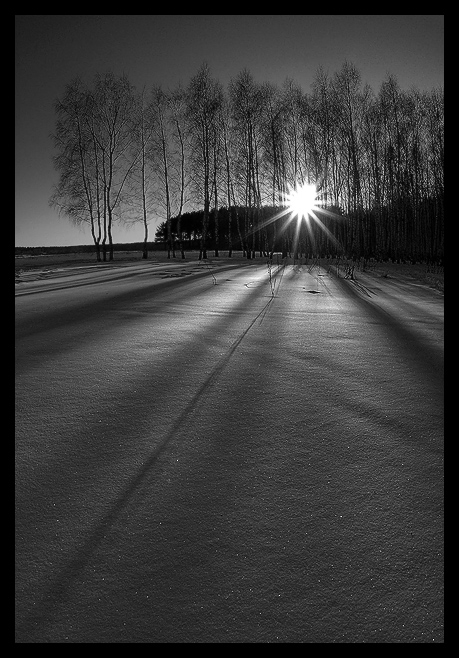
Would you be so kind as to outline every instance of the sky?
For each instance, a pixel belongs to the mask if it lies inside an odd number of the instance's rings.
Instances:
[[[289,77],[299,84],[305,93],[310,93],[313,80],[319,66],[332,75],[347,61],[356,65],[366,83],[376,92],[389,73],[395,76],[401,88],[409,90],[413,87],[427,91],[444,86],[444,16],[440,15],[15,15],[15,246],[63,246],[93,244],[89,228],[77,228],[48,205],[58,174],[53,165],[54,148],[50,137],[55,127],[54,101],[63,95],[66,85],[78,76],[90,84],[96,73],[125,73],[138,90],[156,85],[173,89],[180,83],[185,87],[204,62],[208,63],[212,75],[225,86],[246,67],[258,82],[268,81],[281,85]],[[129,229],[117,226],[114,235],[115,242],[136,242],[144,239],[141,224]]]

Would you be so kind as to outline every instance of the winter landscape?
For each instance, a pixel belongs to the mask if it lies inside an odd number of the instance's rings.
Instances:
[[[15,521],[16,643],[444,643],[443,494],[444,440],[444,15],[21,15],[15,17],[15,199]]]
[[[443,291],[407,268],[377,262],[349,278],[333,259],[282,258],[245,260],[241,257],[171,260],[156,255],[149,260],[40,265],[17,272],[16,287],[16,642],[25,643],[422,643],[443,642]]]

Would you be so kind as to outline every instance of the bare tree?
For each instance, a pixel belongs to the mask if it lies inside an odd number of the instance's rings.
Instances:
[[[108,73],[103,76],[96,74],[93,96],[93,111],[89,128],[95,141],[102,155],[102,182],[105,200],[107,221],[106,225],[109,245],[109,260],[113,260],[113,226],[116,212],[120,209],[123,191],[127,180],[139,156],[132,157],[131,147],[133,138],[133,126],[134,106],[135,102],[134,91],[126,76],[117,77],[112,73]],[[103,246],[104,260],[105,258],[105,236],[104,234]]]
[[[212,189],[211,184],[212,139],[223,94],[221,84],[211,78],[209,66],[205,62],[191,80],[187,92],[187,118],[191,136],[192,158],[195,175],[194,179],[195,189],[203,203],[203,222],[201,240],[200,259],[207,259],[207,236]]]
[[[168,111],[169,111],[168,95],[164,92],[160,86],[155,86],[152,91],[152,106],[156,124],[157,152],[161,162],[163,197],[166,216],[167,236],[167,257],[171,259],[171,251],[175,255],[175,243],[173,239],[171,225],[172,214],[171,209],[170,168],[170,144]]]
[[[245,228],[244,235],[246,256],[251,259],[255,254],[257,237],[260,245],[259,230],[261,199],[259,175],[262,139],[261,127],[262,105],[262,90],[261,85],[257,84],[248,70],[244,69],[235,79],[230,82],[229,91],[235,130],[238,134],[238,156],[241,175],[241,181],[245,189]],[[251,235],[251,245],[247,242]]]
[[[54,166],[61,175],[50,199],[50,204],[62,214],[68,217],[77,225],[83,223],[89,224],[96,251],[97,260],[101,261],[100,248],[102,233],[102,224],[106,211],[106,198],[101,189],[99,152],[97,144],[87,127],[92,115],[92,101],[90,93],[79,78],[67,85],[62,99],[55,102],[55,109],[57,117],[55,133],[51,136],[58,154],[54,158]]]
[[[144,228],[143,258],[147,257],[148,226],[152,212],[165,218],[168,257],[175,256],[174,235],[178,237],[181,255],[184,259],[182,222],[190,222],[190,214],[182,212],[188,203],[197,213],[191,221],[194,239],[201,239],[200,258],[207,258],[210,218],[215,218],[215,255],[219,254],[221,235],[225,232],[230,256],[233,248],[233,220],[245,256],[271,252],[284,235],[283,252],[288,253],[297,237],[301,252],[308,239],[315,251],[337,249],[346,255],[437,260],[444,256],[444,102],[442,89],[425,92],[401,90],[395,77],[389,74],[376,95],[368,85],[362,86],[360,73],[354,65],[347,62],[331,77],[319,68],[309,96],[290,78],[280,89],[270,83],[258,84],[246,68],[230,82],[224,95],[221,84],[213,78],[205,62],[186,88],[166,93],[155,86],[147,103],[144,92],[136,97],[126,76],[98,75],[91,87],[75,79],[56,103],[57,122],[53,138],[57,153],[53,161],[61,177],[49,201],[76,224],[89,224],[98,259],[106,259],[108,245],[113,259],[112,231],[115,220],[142,221]],[[275,209],[284,206],[287,188],[306,182],[316,184],[325,213],[324,222],[293,228],[287,217]],[[267,225],[267,202],[276,218]],[[202,218],[202,227],[197,226],[196,217]]]
[[[132,171],[129,183],[128,216],[125,220],[128,224],[142,221],[144,236],[142,250],[142,259],[148,259],[148,244],[150,217],[154,203],[154,194],[153,190],[154,174],[152,167],[151,151],[153,147],[154,129],[154,122],[152,118],[152,104],[146,99],[145,87],[136,99],[135,112],[135,121],[133,127],[133,134],[132,153],[136,163]],[[138,215],[140,209],[140,219]]]
[[[175,170],[176,206],[177,210],[176,215],[176,228],[181,258],[185,259],[181,226],[181,219],[184,208],[187,202],[186,194],[187,184],[187,172],[186,170],[189,135],[185,121],[186,103],[185,92],[180,86],[169,95],[170,119],[172,126],[172,131],[171,138],[175,145]]]

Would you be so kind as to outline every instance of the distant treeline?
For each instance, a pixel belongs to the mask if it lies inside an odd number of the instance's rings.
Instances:
[[[74,245],[70,246],[54,246],[32,247],[15,247],[15,255],[18,256],[27,255],[70,254],[87,253],[94,254],[95,250],[94,245]],[[113,251],[142,251],[144,246],[144,242],[136,242],[132,243],[118,243],[113,244]],[[148,245],[148,250],[160,250],[165,248],[161,244],[149,242]]]
[[[443,263],[443,251],[439,248],[440,238],[437,224],[427,231],[427,221],[423,233],[414,240],[412,221],[408,227],[399,226],[399,232],[403,228],[407,234],[404,249],[389,238],[393,221],[389,207],[381,207],[344,215],[341,207],[314,208],[314,218],[299,220],[292,216],[288,208],[281,209],[277,206],[264,206],[257,208],[242,206],[231,206],[211,210],[207,220],[205,237],[203,233],[204,210],[189,212],[159,224],[155,234],[156,242],[176,256],[176,251],[184,252],[188,249],[199,249],[212,250],[217,257],[221,248],[231,254],[232,250],[244,252],[247,257],[270,256],[274,252],[281,252],[283,257],[289,256],[314,255],[325,257],[343,256],[350,259],[371,258],[382,261]],[[419,209],[419,223],[434,213],[433,202],[428,200]],[[357,249],[359,238],[365,241],[367,247],[364,253]],[[386,236],[386,241],[380,238],[382,231]],[[361,234],[356,238],[356,231]]]

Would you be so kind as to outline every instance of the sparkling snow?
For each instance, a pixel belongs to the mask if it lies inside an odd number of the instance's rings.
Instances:
[[[329,268],[274,264],[271,286],[265,261],[215,259],[205,263],[193,261],[70,268],[23,276],[16,288],[16,641],[23,643],[429,643],[443,640],[443,294],[406,277],[358,273],[355,283],[336,276]]]

